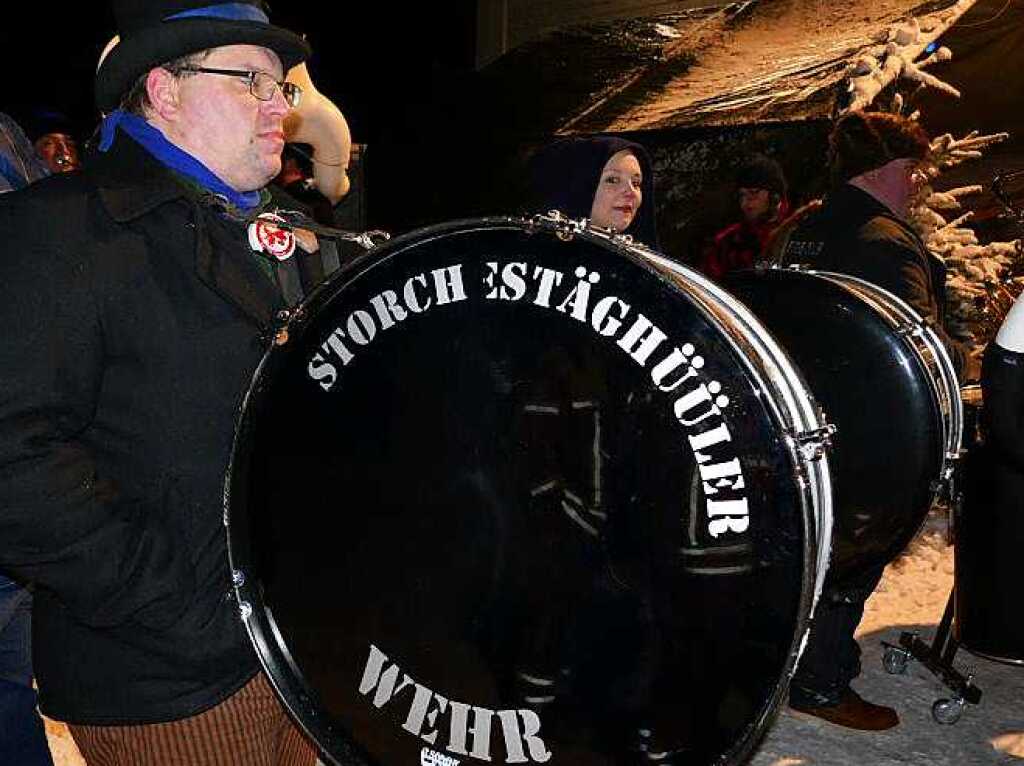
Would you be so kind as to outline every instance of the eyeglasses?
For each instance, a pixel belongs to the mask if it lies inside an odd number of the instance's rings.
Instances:
[[[297,107],[301,100],[302,90],[300,86],[287,81],[278,81],[270,74],[259,71],[235,70],[200,67],[183,67],[180,71],[239,77],[248,80],[250,93],[257,99],[261,101],[268,101],[272,100],[277,89],[281,91],[287,104],[291,108]]]

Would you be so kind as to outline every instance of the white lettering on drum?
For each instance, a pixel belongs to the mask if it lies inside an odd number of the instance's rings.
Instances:
[[[449,266],[411,276],[405,280],[399,291],[386,289],[369,299],[368,306],[372,311],[360,308],[349,312],[340,324],[334,328],[308,363],[307,374],[325,391],[331,391],[340,378],[339,369],[335,361],[339,361],[342,367],[347,366],[356,358],[357,346],[366,347],[373,343],[379,331],[386,331],[405,321],[412,314],[422,314],[437,306],[442,306],[467,300],[461,264],[454,264]]]
[[[623,322],[631,307],[615,296],[610,296],[602,299],[597,303],[591,317],[591,325],[600,335],[608,337],[614,336],[621,327]],[[612,309],[616,304],[620,307],[618,317],[610,316]]]
[[[563,313],[567,313],[575,319],[581,322],[587,322],[590,295],[592,286],[598,283],[601,276],[595,272],[589,272],[585,267],[578,267],[575,271],[575,275],[579,281],[563,302],[557,306],[557,310]]]
[[[573,269],[569,280],[564,272],[518,258],[507,262],[483,261],[480,276],[483,300],[526,304],[557,313],[590,327],[600,337],[608,339],[640,367],[648,370],[655,391],[672,396],[668,405],[683,431],[698,467],[705,500],[706,530],[711,537],[745,534],[749,528],[748,502],[745,494],[747,485],[724,413],[731,402],[720,381],[710,379],[705,370],[705,359],[692,342],[675,343],[651,318],[635,308],[635,302],[614,294],[598,295],[602,274],[581,264]],[[331,391],[343,377],[342,369],[352,363],[360,349],[371,345],[381,333],[446,305],[469,300],[463,264],[455,264],[414,275],[369,299],[367,309],[358,308],[346,314],[343,321],[331,331],[307,363],[307,376],[324,391]],[[457,718],[462,711],[450,702],[451,715]]]
[[[404,321],[408,315],[406,309],[399,305],[397,294],[391,290],[386,290],[370,299],[370,302],[376,313],[382,329],[388,329],[398,322]]]
[[[533,273],[533,280],[536,281],[539,279],[539,283],[536,296],[534,300],[534,304],[544,308],[550,308],[550,298],[554,287],[560,285],[564,275],[560,272],[542,267],[536,267]]]
[[[413,679],[395,664],[376,645],[370,644],[368,657],[359,686],[359,693],[366,697],[373,693],[372,704],[379,709],[397,707],[400,711],[409,708],[401,728],[431,745],[461,756],[468,755],[483,761],[492,761],[492,731],[496,722],[504,748],[504,763],[546,763],[552,756],[541,735],[541,720],[532,710],[492,710],[450,700]],[[421,753],[421,762],[427,762],[426,752],[430,752],[429,762],[434,764],[459,762],[425,748]],[[443,733],[447,737],[438,742],[438,735]],[[411,696],[403,693],[407,688],[412,690]],[[446,715],[448,720],[446,727],[442,721]]]
[[[632,304],[615,295],[593,296],[594,289],[601,281],[601,274],[581,265],[572,270],[577,281],[560,302],[556,293],[566,279],[563,272],[540,266],[535,266],[524,294],[523,274],[531,274],[527,262],[518,261],[503,265],[496,261],[487,262],[483,279],[486,300],[526,300],[546,310],[551,308],[586,323],[589,310],[589,324],[600,336],[610,338],[641,367],[651,366],[651,380],[660,392],[673,394],[672,410],[678,423],[688,431],[687,438],[698,466],[703,469],[701,480],[705,495],[708,534],[715,538],[728,534],[737,535],[746,533],[749,527],[748,505],[744,495],[746,486],[741,463],[732,450],[731,435],[722,413],[730,401],[719,381],[702,379],[705,360],[689,342],[661,351],[669,337],[654,321],[638,311],[627,326]]]

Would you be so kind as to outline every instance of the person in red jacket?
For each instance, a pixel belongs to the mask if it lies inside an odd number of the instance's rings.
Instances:
[[[716,281],[730,271],[752,267],[760,258],[772,234],[789,213],[789,205],[786,195],[786,182],[781,168],[777,162],[763,155],[754,155],[740,166],[736,174],[737,200],[743,218],[717,233],[711,244],[702,255],[700,269]]]

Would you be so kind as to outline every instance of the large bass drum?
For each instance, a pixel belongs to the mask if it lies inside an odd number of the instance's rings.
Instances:
[[[242,617],[278,694],[332,763],[411,764],[731,764],[745,760],[783,699],[822,583],[829,552],[832,495],[820,411],[783,352],[743,306],[700,276],[640,246],[552,215],[533,219],[483,219],[443,224],[390,241],[323,287],[292,317],[256,372],[241,413],[225,497],[230,556]]]
[[[770,330],[798,366],[836,429],[830,456],[834,485],[835,524],[829,581],[836,584],[886,564],[904,548],[918,530],[933,502],[952,478],[961,447],[963,415],[960,391],[950,357],[933,329],[900,298],[877,286],[847,275],[798,269],[767,269],[733,273],[726,278],[725,286],[742,300]]]

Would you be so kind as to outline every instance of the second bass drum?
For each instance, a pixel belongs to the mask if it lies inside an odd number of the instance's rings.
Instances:
[[[839,583],[887,563],[911,541],[943,486],[952,477],[961,446],[963,413],[959,389],[951,359],[935,332],[903,300],[881,288],[857,278],[836,273],[786,269],[739,271],[726,278],[725,287],[741,299],[770,330],[799,368],[831,424],[836,427],[830,459],[833,471],[834,506],[833,555],[829,568],[829,583]]]

